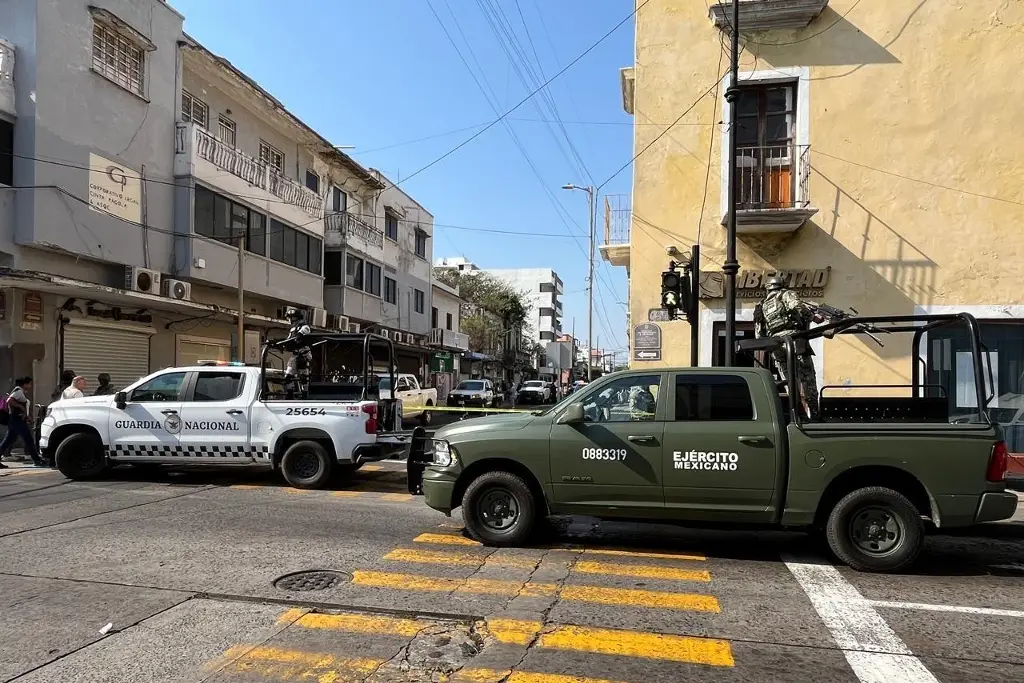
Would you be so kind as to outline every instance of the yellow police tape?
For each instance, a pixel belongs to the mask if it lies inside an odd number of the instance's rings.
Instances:
[[[442,406],[429,405],[427,406],[403,406],[403,413],[407,413],[415,411],[446,412],[451,412],[462,413],[473,412],[497,414],[498,413],[528,413],[533,412],[537,408],[529,409],[489,408],[464,407]]]

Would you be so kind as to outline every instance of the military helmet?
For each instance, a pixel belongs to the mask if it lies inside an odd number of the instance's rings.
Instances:
[[[771,277],[767,280],[766,287],[766,291],[777,291],[785,288],[786,284],[785,279],[780,276],[776,275]]]

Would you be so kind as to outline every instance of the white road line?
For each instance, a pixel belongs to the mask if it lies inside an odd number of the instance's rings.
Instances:
[[[991,616],[1024,618],[1024,611],[949,605],[892,601],[881,601],[873,600],[867,602],[876,607],[927,611],[950,612]]]
[[[846,658],[854,673],[862,683],[939,683],[936,679],[856,588],[844,579],[834,566],[803,563],[789,556],[783,556],[783,560],[800,585]]]

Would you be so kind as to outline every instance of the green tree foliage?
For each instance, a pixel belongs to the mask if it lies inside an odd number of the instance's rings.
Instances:
[[[471,349],[496,356],[499,344],[505,350],[510,337],[529,332],[527,321],[529,306],[526,292],[517,291],[511,284],[487,273],[478,271],[467,272],[448,269],[434,269],[434,279],[453,287],[458,287],[460,296],[469,303],[462,311],[461,331],[469,336]],[[506,366],[512,367],[513,355],[505,352]],[[531,348],[523,348],[523,352],[529,353]]]

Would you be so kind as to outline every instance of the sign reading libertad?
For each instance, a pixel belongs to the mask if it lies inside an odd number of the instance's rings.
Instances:
[[[768,279],[777,275],[785,279],[788,287],[800,296],[814,298],[822,297],[830,277],[831,266],[821,269],[785,270],[742,270],[737,273],[737,298],[763,298],[765,292],[764,288]],[[724,298],[724,275],[720,272],[701,272],[700,296],[705,299]]]

